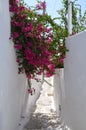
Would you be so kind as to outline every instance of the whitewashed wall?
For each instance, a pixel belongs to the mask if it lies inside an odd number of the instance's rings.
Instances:
[[[30,114],[31,113],[35,110],[36,106],[36,102],[40,95],[40,92],[42,88],[42,83],[43,82],[37,82],[37,81],[33,79],[34,80],[31,80],[32,87],[35,89],[35,93],[34,94],[29,96],[27,107],[27,110]],[[42,81],[42,76],[38,76],[39,80],[40,78],[41,80]],[[30,111],[28,111],[28,110],[29,110]]]
[[[54,100],[57,114],[58,118],[61,118],[61,110],[62,102],[62,98],[64,98],[64,69],[62,68],[60,69],[56,69],[56,73],[53,77],[53,81],[54,93]]]
[[[16,61],[15,53],[14,51],[13,44],[9,41],[10,33],[10,19],[9,8],[9,4],[8,0],[1,0],[0,3],[0,37],[0,130],[16,130],[16,126],[17,127],[21,116],[22,108],[24,101],[26,85],[26,80],[24,75],[18,75],[18,69]]]
[[[62,112],[63,118],[66,124],[73,130],[86,130],[86,97],[86,32],[82,32],[82,33],[69,37],[66,41],[67,45],[67,48],[70,50],[67,53],[65,61],[64,73],[65,83],[65,96],[62,107]]]

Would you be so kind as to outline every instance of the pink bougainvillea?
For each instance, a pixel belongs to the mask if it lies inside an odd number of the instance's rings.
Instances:
[[[36,75],[44,73],[45,76],[49,77],[55,74],[55,68],[58,67],[59,63],[61,63],[63,64],[64,59],[63,55],[65,54],[61,52],[63,51],[61,50],[65,47],[63,46],[61,47],[58,43],[57,45],[58,40],[58,36],[56,35],[56,31],[58,30],[54,30],[58,27],[57,25],[53,23],[53,21],[49,15],[45,13],[45,15],[36,13],[36,11],[32,10],[31,9],[26,7],[21,1],[20,4],[16,4],[19,3],[15,1],[15,4],[13,5],[10,4],[10,10],[13,14],[11,18],[11,37],[14,43],[14,47],[16,50],[16,54],[17,60],[16,60],[19,66],[18,65],[19,74],[21,73],[25,73],[27,78],[29,79],[34,78],[37,80]],[[40,10],[40,9],[44,11],[46,8],[46,3],[44,2],[40,2],[36,5],[35,10]],[[32,90],[29,89],[28,92],[29,93],[31,92],[32,94]]]

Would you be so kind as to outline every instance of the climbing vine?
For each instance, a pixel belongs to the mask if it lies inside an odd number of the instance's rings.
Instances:
[[[62,28],[55,23],[54,19],[51,18],[46,12],[46,5],[45,1],[41,2],[42,1],[38,1],[37,5],[32,9],[28,6],[25,4],[23,0],[20,0],[20,4],[18,0],[12,3],[10,1],[10,12],[12,13],[11,20],[11,37],[9,37],[13,40],[15,51],[16,49],[16,61],[18,64],[18,74],[25,73],[28,80],[29,82],[29,80],[34,78],[35,79],[38,81],[37,75],[45,74],[43,75],[48,77],[52,76],[54,73],[55,75],[55,69],[63,67],[64,60],[65,56],[65,53],[67,50],[65,46],[65,42],[64,41],[65,39],[62,33],[63,32]],[[30,83],[29,84],[29,93],[32,93],[32,91]]]

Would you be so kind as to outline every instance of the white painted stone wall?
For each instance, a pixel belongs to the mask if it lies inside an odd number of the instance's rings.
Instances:
[[[0,3],[0,16],[1,20],[0,25],[0,130],[16,130],[17,127],[21,116],[22,108],[24,101],[26,86],[26,80],[24,75],[18,75],[18,67],[16,61],[15,51],[14,50],[13,45],[10,41],[9,39],[10,35],[10,19],[9,8],[9,4],[8,0],[1,0]]]
[[[56,69],[56,73],[53,77],[53,81],[54,93],[54,98],[55,106],[58,118],[61,118],[61,110],[62,102],[62,98],[64,98],[64,69],[62,68],[60,69]]]
[[[37,90],[36,89],[36,93],[34,97],[30,97],[28,98],[27,88],[25,75],[24,74],[20,75],[18,75],[18,66],[16,62],[16,58],[15,51],[13,45],[13,43],[9,40],[10,34],[10,21],[9,4],[9,0],[0,0],[0,130],[19,130],[19,124],[21,124],[21,120],[22,120],[22,124],[26,124],[26,120],[24,120],[24,119],[27,114],[27,107],[30,112],[32,106],[35,106],[36,99],[37,99],[40,92],[40,88],[39,90],[38,86],[41,86],[41,84],[35,83],[35,85],[33,85],[35,81],[32,81],[32,86],[35,86]],[[27,103],[29,103],[29,109],[27,106]],[[22,125],[21,129],[24,126]],[[30,118],[30,116],[28,115],[29,117],[27,118]],[[32,101],[33,105],[31,103]]]
[[[62,104],[62,111],[63,119],[68,126],[73,130],[86,130],[86,97],[86,32],[82,32],[82,33],[72,36],[68,37],[66,41],[68,50],[69,48],[69,53],[68,51],[66,56],[65,63],[64,72],[65,84],[65,97]]]
[[[42,88],[41,89],[42,85],[42,83],[43,82],[37,82],[37,81],[33,79],[31,83],[32,83],[32,87],[36,90],[35,91],[34,95],[30,95],[29,98],[28,102],[27,106],[28,104],[27,111],[30,113],[32,113],[36,108],[36,102],[40,95],[40,92]],[[39,80],[40,78],[41,80],[42,81],[42,76],[38,76]],[[30,111],[28,111],[28,110],[29,110]]]

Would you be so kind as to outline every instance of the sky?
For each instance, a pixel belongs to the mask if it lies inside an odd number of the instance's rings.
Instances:
[[[47,4],[47,13],[53,17],[57,17],[57,12],[56,11],[62,8],[62,0],[45,0]],[[86,10],[86,0],[77,0],[76,3],[81,5],[82,13],[83,11]],[[24,0],[26,4],[27,3],[28,5],[33,6],[37,3],[36,0]],[[41,1],[41,0],[40,1]],[[42,0],[43,1],[43,0]],[[74,1],[74,0],[73,0]]]

